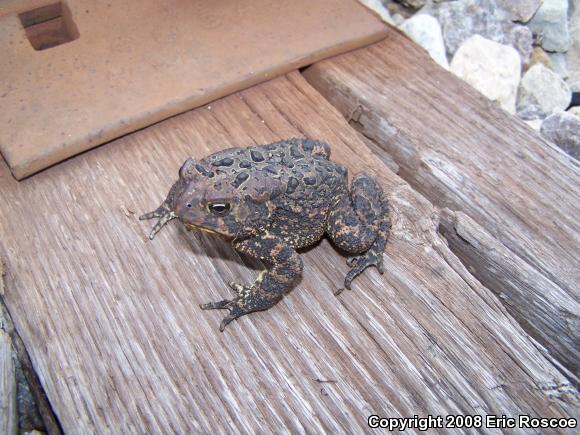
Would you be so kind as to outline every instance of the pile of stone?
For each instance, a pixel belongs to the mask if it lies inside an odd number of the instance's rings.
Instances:
[[[580,95],[580,4],[575,5],[576,0],[387,0],[383,1],[361,0],[381,8],[383,18],[397,26],[412,39],[427,50],[434,60],[467,82],[507,111],[518,116],[548,139],[576,158],[580,158],[580,108],[576,100]]]

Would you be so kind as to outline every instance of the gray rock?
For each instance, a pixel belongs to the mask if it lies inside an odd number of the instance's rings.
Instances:
[[[497,6],[494,0],[458,0],[437,4],[433,4],[431,8],[433,15],[437,17],[441,25],[446,48],[449,55],[453,55],[464,41],[473,35],[477,34],[494,41],[502,43],[504,39],[505,22],[506,18],[504,13]]]
[[[580,117],[567,112],[558,112],[546,118],[541,124],[540,132],[546,139],[551,141],[567,153],[576,159],[580,159]]]
[[[416,10],[421,8],[425,5],[427,1],[425,0],[396,0],[397,2],[402,4],[405,6]]]
[[[17,394],[17,398],[19,422],[20,428],[25,430],[40,429],[45,428],[38,407],[37,401],[29,383],[24,373],[24,369],[19,361],[17,365],[16,376],[18,385]]]
[[[455,74],[460,77],[490,99],[499,103],[502,108],[511,113],[515,113],[517,92],[521,74],[521,61],[518,52],[513,48],[484,38],[476,34],[465,41],[457,51],[452,60],[450,70]]]
[[[436,18],[432,16],[424,14],[416,14],[404,22],[399,28],[414,41],[425,49],[436,62],[448,70],[449,67],[444,46],[441,28]]]
[[[527,22],[531,19],[538,9],[542,2],[542,0],[495,0],[500,8],[505,11],[509,19],[513,21]]]
[[[570,45],[570,36],[568,26],[568,0],[544,0],[537,12],[528,24],[533,33],[537,35],[542,47],[548,51],[554,51],[563,52],[567,51]]]
[[[523,108],[532,104],[540,106],[543,111],[547,114],[560,110],[566,109],[570,103],[572,94],[566,83],[555,73],[541,64],[536,64],[529,69],[524,75],[520,84],[518,102],[518,108]]]
[[[509,45],[510,45],[516,49],[520,55],[522,61],[522,65],[526,65],[529,63],[533,50],[533,36],[532,32],[528,27],[511,23],[507,23],[503,43]]]
[[[441,25],[445,44],[448,54],[453,55],[463,41],[476,34],[499,43],[513,46],[520,54],[522,64],[526,65],[532,52],[533,36],[531,30],[524,26],[513,23],[506,12],[499,8],[496,0],[459,0],[442,3],[430,3],[420,12],[432,14],[437,17]]]
[[[520,119],[527,121],[539,120],[543,120],[546,116],[545,112],[542,109],[539,105],[532,104],[532,105],[527,106],[518,110],[517,115]]]

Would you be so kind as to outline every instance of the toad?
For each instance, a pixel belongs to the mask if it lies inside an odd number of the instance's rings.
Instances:
[[[179,178],[171,188],[165,201],[155,210],[140,217],[142,219],[159,218],[150,235],[151,239],[170,220],[177,218],[188,228],[195,228],[220,236],[229,242],[235,250],[261,260],[266,267],[253,284],[228,283],[235,293],[233,298],[199,305],[203,309],[228,309],[228,313],[220,324],[220,332],[233,320],[252,312],[268,309],[281,300],[285,293],[291,290],[302,275],[303,263],[297,250],[314,244],[325,235],[341,250],[353,255],[346,261],[350,268],[344,280],[344,287],[350,290],[353,279],[370,266],[375,266],[383,274],[383,252],[390,229],[389,208],[385,194],[374,178],[364,173],[355,176],[349,186],[347,168],[329,160],[330,148],[328,144],[309,139],[290,139],[262,146],[226,149],[201,160],[187,159],[179,171]]]

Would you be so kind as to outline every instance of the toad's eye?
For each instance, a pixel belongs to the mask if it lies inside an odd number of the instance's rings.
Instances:
[[[208,205],[208,209],[214,214],[219,216],[223,216],[229,212],[231,207],[229,203],[217,202],[215,203],[209,203]]]

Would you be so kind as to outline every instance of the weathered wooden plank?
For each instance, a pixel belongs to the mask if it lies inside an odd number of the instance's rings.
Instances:
[[[153,126],[61,164],[20,183],[13,180],[6,165],[0,165],[0,253],[7,265],[6,302],[66,433],[119,432],[307,432],[358,433],[367,431],[367,417],[374,413],[388,417],[459,413],[553,416],[578,415],[577,392],[508,314],[496,297],[470,275],[437,232],[438,215],[434,207],[376,159],[340,115],[295,72]],[[326,241],[304,253],[305,276],[296,289],[273,309],[242,318],[230,325],[222,335],[217,328],[224,313],[200,311],[198,304],[230,295],[226,281],[251,281],[258,272],[220,240],[172,225],[148,242],[149,225],[135,218],[163,198],[183,160],[190,155],[198,158],[222,148],[268,142],[296,136],[317,138],[331,143],[334,159],[347,165],[354,172],[364,169],[375,172],[393,204],[393,233],[387,248],[385,276],[369,269],[353,286],[354,291],[332,296],[347,270],[346,262]]]
[[[18,335],[4,301],[4,266],[0,258],[0,335],[2,335],[0,370],[3,374],[3,380],[4,384],[0,385],[0,434],[20,433],[42,428],[51,435],[62,435],[61,430],[35,372],[22,340]]]
[[[0,307],[0,434],[15,435],[18,429],[16,395],[17,390],[15,368],[12,357],[12,341],[6,330],[5,320],[3,314],[1,306]],[[0,258],[0,299],[4,294],[4,267]]]
[[[541,296],[541,287],[537,285],[533,292],[524,287],[505,286],[503,280],[510,278],[499,276],[492,280],[476,275],[498,292],[512,298],[512,292],[527,294],[518,308],[508,303],[508,308],[529,333],[544,343],[565,365],[578,374],[577,353],[568,351],[570,342],[580,343],[580,298],[578,293],[580,278],[580,221],[580,176],[577,163],[543,139],[523,123],[497,107],[468,85],[437,65],[423,50],[395,29],[383,42],[315,64],[305,72],[306,79],[329,100],[366,136],[384,148],[401,168],[399,174],[437,206],[463,211],[486,229],[498,240],[555,286],[562,297],[546,298]],[[552,323],[549,331],[545,330],[546,323]]]
[[[18,427],[16,397],[16,385],[15,370],[12,357],[12,349],[11,340],[8,334],[3,329],[0,324],[0,433],[8,435],[16,435]]]
[[[489,289],[502,289],[497,295],[511,312],[516,313],[516,318],[523,319],[529,330],[531,324],[538,332],[538,341],[549,347],[553,337],[558,335],[563,330],[571,330],[572,334],[560,336],[559,340],[564,346],[555,349],[557,360],[570,361],[570,369],[575,373],[580,372],[580,344],[578,319],[580,312],[574,311],[577,305],[573,297],[543,275],[529,264],[513,253],[484,229],[462,212],[452,212],[446,209],[442,215],[440,227],[453,252],[460,257],[468,269]],[[541,305],[532,308],[530,301],[543,301]],[[572,315],[562,313],[563,308]],[[580,384],[576,377],[575,384]]]

